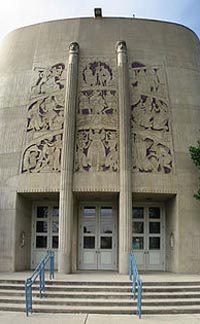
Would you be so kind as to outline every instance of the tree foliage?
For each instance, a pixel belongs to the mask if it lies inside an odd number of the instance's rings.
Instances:
[[[189,149],[191,157],[193,161],[199,170],[200,170],[200,141],[198,141],[196,146],[190,146]],[[198,190],[198,192],[193,196],[197,199],[200,200],[200,186]]]

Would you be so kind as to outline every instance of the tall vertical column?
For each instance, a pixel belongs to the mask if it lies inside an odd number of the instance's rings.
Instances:
[[[59,224],[59,244],[58,267],[58,271],[64,273],[71,273],[71,265],[72,259],[71,255],[72,251],[72,234],[73,212],[73,195],[72,191],[73,181],[73,171],[74,149],[75,124],[76,112],[77,85],[78,73],[78,62],[79,46],[77,42],[72,42],[69,46],[69,56],[67,70],[66,90],[65,101],[63,143],[61,167],[60,197]]]
[[[132,219],[132,182],[131,161],[132,157],[131,152],[131,115],[130,102],[128,68],[127,49],[125,41],[119,41],[116,46],[117,54],[118,82],[119,104],[119,117],[120,139],[120,187],[119,210],[119,273],[128,273],[129,259],[129,253],[131,249],[131,237],[132,227],[131,223]]]

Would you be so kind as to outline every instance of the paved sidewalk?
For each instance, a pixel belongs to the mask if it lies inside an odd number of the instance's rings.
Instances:
[[[10,313],[0,312],[0,324],[63,324],[124,324],[161,324],[159,323],[168,324],[200,324],[200,315],[156,315],[152,316],[145,315],[140,319],[134,315],[106,315],[84,314],[33,314],[28,317],[23,313]]]

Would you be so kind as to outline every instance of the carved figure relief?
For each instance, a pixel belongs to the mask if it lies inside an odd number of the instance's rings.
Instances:
[[[75,171],[118,171],[118,118],[117,94],[116,87],[114,80],[114,76],[113,69],[109,63],[102,60],[94,60],[96,61],[86,63],[82,62],[80,73],[77,119],[77,127],[75,153]]]
[[[173,172],[173,154],[171,136],[169,121],[169,111],[167,97],[165,90],[165,85],[163,72],[160,67],[154,67],[146,66],[140,63],[136,62],[132,64],[131,68],[132,80],[131,78],[132,103],[131,107],[132,113],[132,134],[133,170],[141,172],[156,172],[168,174]]]
[[[53,130],[58,129],[62,129],[63,127],[64,102],[63,101],[64,96],[60,97],[55,95],[53,96],[43,97],[39,99],[33,101],[28,108],[27,119],[27,130],[28,132],[32,131]]]
[[[56,92],[64,88],[62,77],[65,66],[63,63],[59,63],[47,68],[41,68],[37,67],[33,70],[37,72],[35,76],[31,90],[31,96],[35,96],[50,93]]]
[[[108,171],[106,170],[114,171],[118,171],[118,149],[117,145],[118,145],[116,130],[106,130],[102,128],[91,129],[92,128],[87,130],[79,130],[77,135],[76,150],[75,171]]]
[[[34,143],[30,143],[24,151],[23,157],[22,172],[30,172],[53,171],[60,171],[61,156],[62,144],[62,134],[58,134],[60,135],[48,136],[45,137],[41,140],[35,140]]]
[[[41,172],[50,171],[59,172],[60,170],[62,143],[62,134],[64,119],[64,78],[63,74],[65,66],[63,63],[59,63],[47,68],[34,68],[33,84],[31,91],[30,102],[27,108],[26,146],[23,153],[22,162],[22,173],[27,172]]]

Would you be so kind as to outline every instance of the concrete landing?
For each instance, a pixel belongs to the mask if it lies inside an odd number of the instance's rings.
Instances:
[[[200,324],[200,315],[171,315],[163,316],[157,315],[151,316],[145,315],[140,319],[134,315],[107,315],[85,314],[31,314],[28,318],[22,313],[10,313],[0,312],[0,324],[17,324],[15,323],[24,324],[103,324],[101,323],[108,324],[156,324],[154,323],[161,324],[196,324]]]
[[[78,281],[116,281],[116,282],[123,281],[129,281],[129,275],[122,275],[116,272],[108,271],[96,272],[92,271],[90,272],[86,272],[78,272],[71,274],[62,274],[55,271],[55,280]],[[191,281],[200,281],[200,274],[176,274],[168,272],[154,272],[144,273],[140,272],[140,276],[143,282],[162,282]],[[32,275],[33,271],[27,271],[23,272],[16,272],[12,273],[6,272],[0,272],[0,279],[11,279],[24,280]],[[48,270],[45,273],[45,278],[48,279],[49,277]]]

